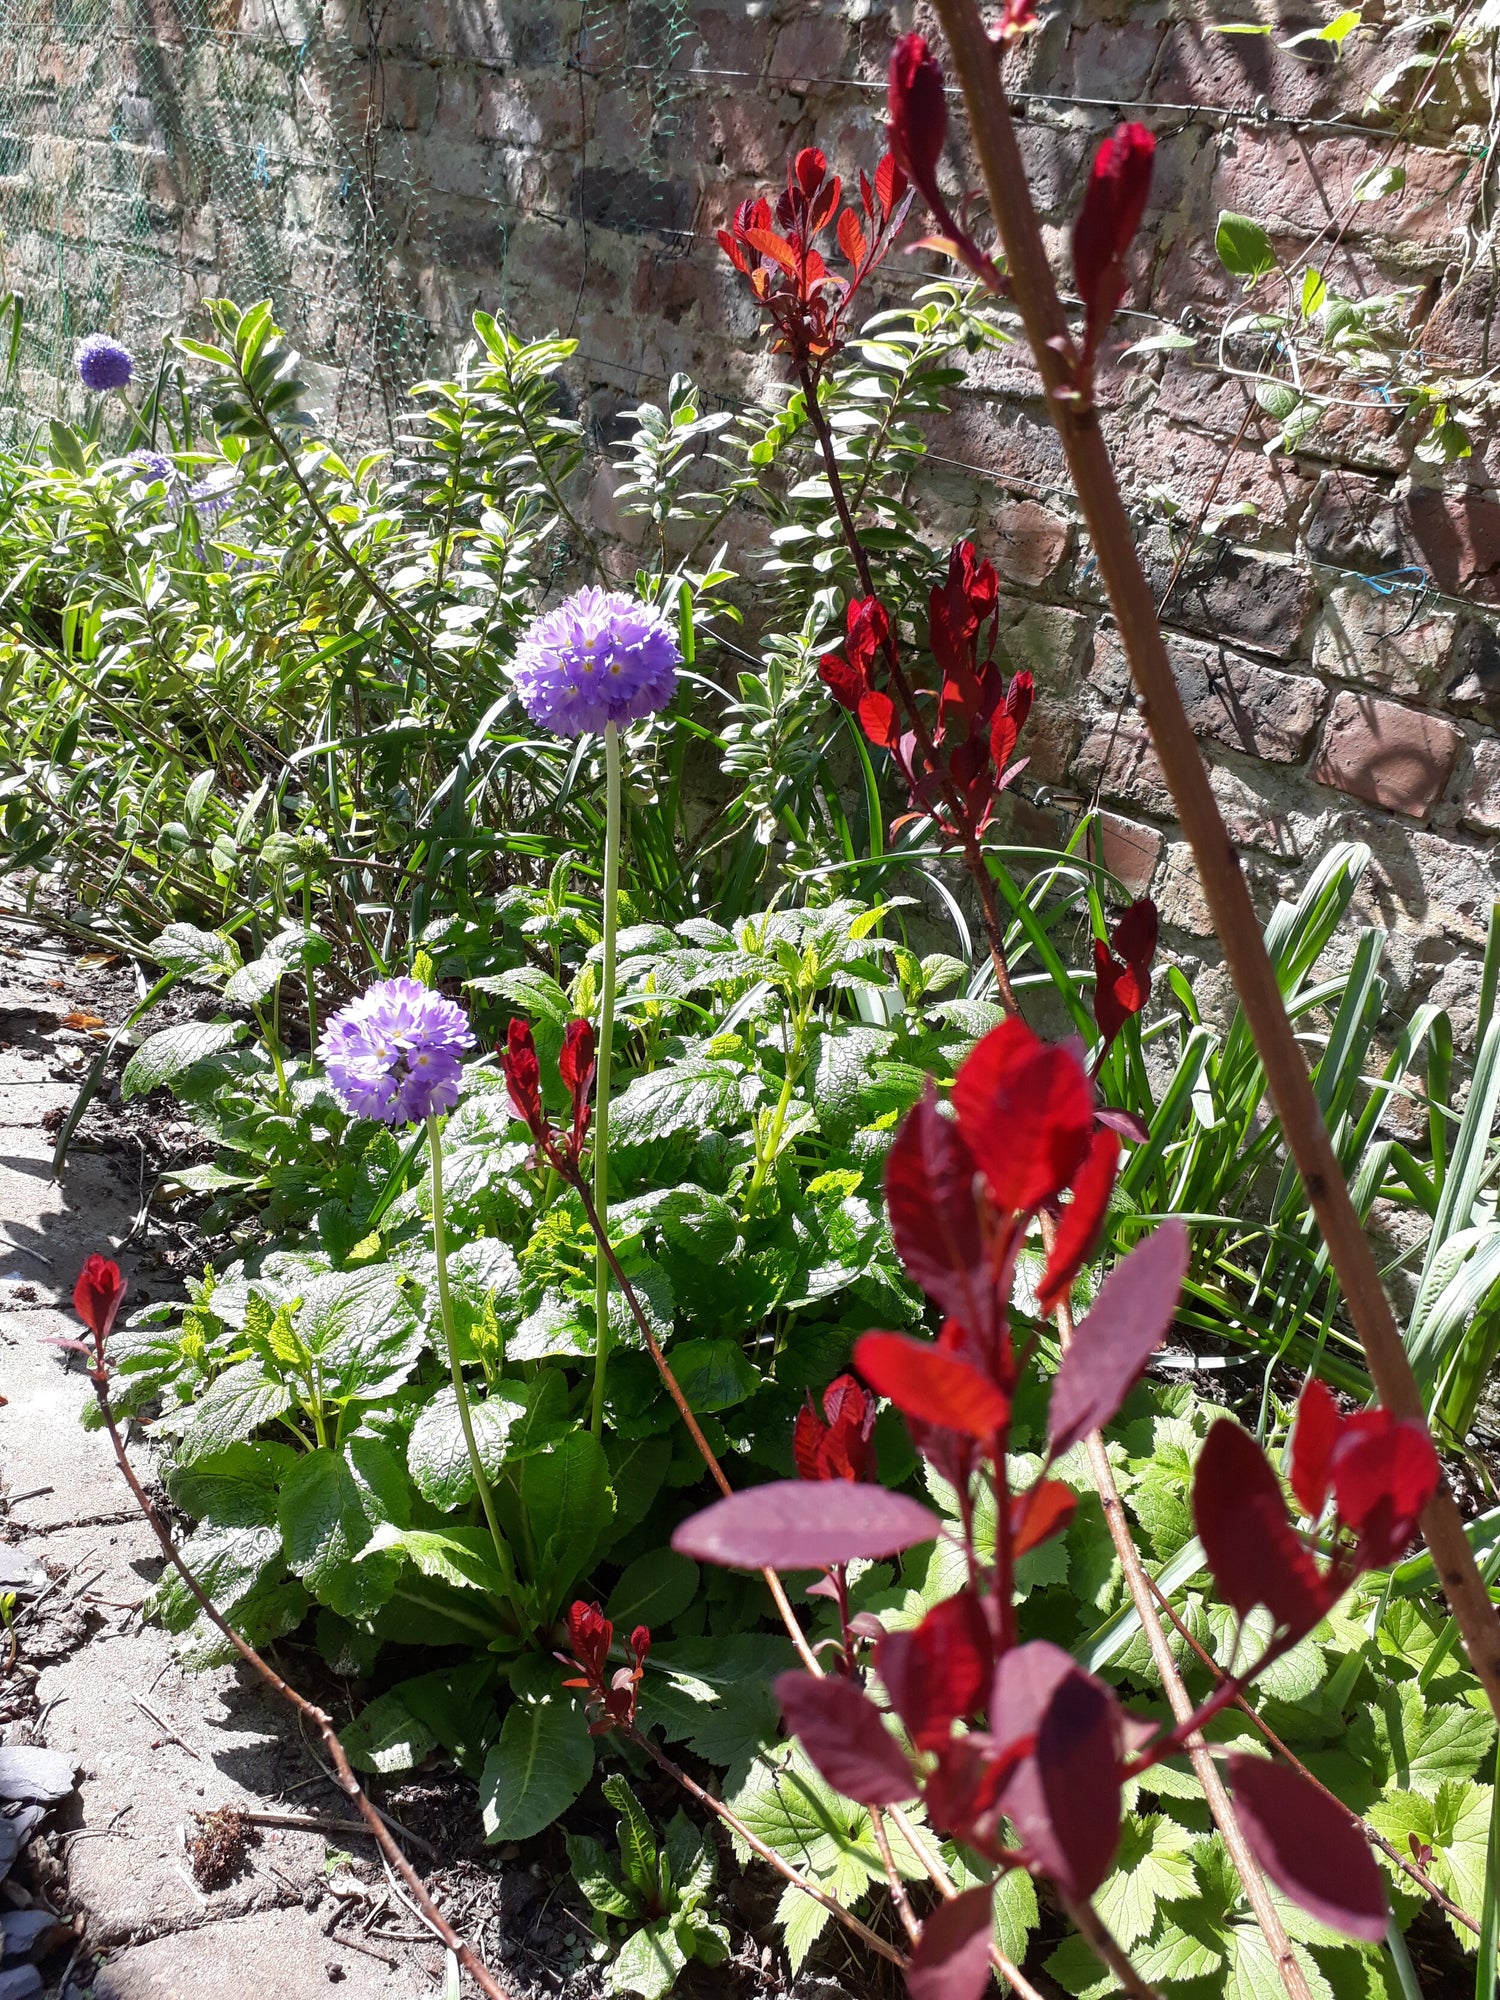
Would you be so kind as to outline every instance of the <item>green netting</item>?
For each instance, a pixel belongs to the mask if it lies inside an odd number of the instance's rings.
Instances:
[[[240,26],[240,0],[0,0],[0,290],[22,301],[21,335],[7,376],[11,322],[0,316],[0,433],[16,437],[47,416],[82,412],[72,355],[81,336],[103,330],[130,345],[144,374],[157,365],[165,340],[203,296],[265,297],[318,371],[325,413],[345,435],[388,436],[403,388],[434,364],[433,337],[406,254],[425,237],[426,196],[410,136],[384,123],[382,65],[369,46],[296,17],[297,0],[274,0],[254,31]],[[636,125],[642,157],[665,150],[684,80],[679,57],[692,32],[684,0],[585,0],[575,59],[587,76],[628,84],[640,101]]]

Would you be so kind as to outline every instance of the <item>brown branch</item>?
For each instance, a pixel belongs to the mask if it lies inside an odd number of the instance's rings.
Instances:
[[[875,1841],[880,1854],[890,1894],[910,1943],[915,1947],[920,1941],[921,1925],[912,1910],[905,1886],[896,1867],[881,1807],[873,1806],[868,1809]]]
[[[517,2000],[513,1989],[504,1984],[450,1926],[355,1777],[340,1740],[327,1713],[301,1695],[226,1621],[180,1554],[171,1533],[128,1460],[101,1370],[90,1372],[102,1418],[126,1482],[166,1556],[206,1616],[265,1683],[317,1729],[333,1765],[339,1787],[358,1810],[374,1840],[407,1887],[426,1920],[489,2000]]]
[[[1132,2000],[1159,2000],[1154,1990],[1135,1969],[1129,1958],[1087,1899],[1075,1900],[1062,1896],[1063,1905],[1078,1932],[1118,1981],[1120,1990],[1132,1996]]]
[[[1231,1798],[1202,1735],[1196,1731],[1183,1745],[1290,2000],[1311,2000],[1307,1979],[1240,1825]],[[1195,1706],[1185,1686],[1153,1601],[1152,1588],[1134,1541],[1101,1431],[1090,1432],[1085,1445],[1109,1532],[1172,1712],[1179,1726],[1193,1715]],[[1056,1314],[1062,1346],[1066,1349],[1074,1336],[1070,1305],[1064,1299]],[[1043,1238],[1050,1257],[1056,1232],[1050,1218],[1043,1217]]]
[[[1422,1398],[1289,1021],[1239,861],[1218,807],[1176,684],[1106,445],[1093,409],[1070,400],[1066,353],[1067,327],[1043,244],[998,67],[976,0],[934,0],[956,64],[1010,279],[1157,752],[1262,1064],[1290,1153],[1305,1187],[1381,1401],[1397,1418],[1426,1421]],[[1500,1712],[1500,1617],[1483,1583],[1453,1493],[1445,1481],[1422,1513],[1423,1531],[1474,1670],[1497,1716]]]
[[[1265,1739],[1310,1785],[1336,1806],[1366,1838],[1440,1906],[1446,1914],[1478,1936],[1481,1932],[1480,1925],[1467,1912],[1451,1900],[1421,1868],[1402,1854],[1364,1818],[1328,1788],[1286,1744],[1240,1692],[1232,1699]],[[1221,1684],[1228,1678],[1219,1664],[1184,1623],[1154,1578],[1146,1578],[1153,1594],[1187,1645]]]

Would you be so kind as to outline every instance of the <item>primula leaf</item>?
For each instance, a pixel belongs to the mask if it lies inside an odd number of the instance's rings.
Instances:
[[[842,1675],[817,1676],[796,1670],[779,1676],[776,1690],[789,1731],[799,1739],[808,1757],[826,1780],[846,1796],[868,1805],[894,1805],[914,1798],[918,1787],[905,1757],[869,1697]]]
[[[607,1617],[623,1632],[642,1624],[654,1629],[668,1624],[692,1602],[698,1591],[701,1572],[696,1563],[668,1548],[653,1549],[631,1562],[622,1573],[610,1595],[606,1608]]]
[[[126,1100],[172,1082],[199,1063],[233,1046],[245,1034],[245,1023],[221,1022],[189,1022],[154,1033],[132,1056],[120,1080],[121,1097]]]
[[[941,1525],[937,1517],[914,1500],[880,1487],[836,1480],[810,1485],[802,1481],[777,1482],[731,1494],[679,1525],[672,1537],[673,1548],[696,1559],[736,1568],[820,1569],[862,1558],[880,1559],[935,1538]]]
[[[1057,1457],[1110,1421],[1172,1324],[1190,1254],[1187,1230],[1181,1222],[1169,1218],[1111,1271],[1065,1352],[1053,1386],[1049,1416],[1049,1450]]]
[[[507,1713],[499,1738],[486,1757],[479,1787],[485,1837],[490,1844],[529,1838],[551,1824],[574,1802],[591,1777],[594,1761],[594,1743],[581,1710],[561,1698],[536,1703],[518,1702]]]
[[[639,1916],[639,1902],[611,1874],[604,1848],[595,1837],[567,1832],[564,1836],[570,1869],[575,1883],[590,1905],[603,1915],[626,1919]]]
[[[676,1935],[673,1918],[663,1917],[635,1931],[625,1943],[607,1976],[606,1984],[610,1992],[637,1994],[644,2000],[665,2000],[687,1959]]]
[[[1248,1843],[1266,1874],[1291,1898],[1321,1922],[1348,1935],[1371,1942],[1383,1940],[1387,1925],[1386,1902],[1379,1871],[1366,1841],[1344,1811],[1290,1767],[1262,1757],[1234,1753],[1228,1758],[1230,1785]]]

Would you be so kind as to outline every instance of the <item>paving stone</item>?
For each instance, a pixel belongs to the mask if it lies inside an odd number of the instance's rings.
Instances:
[[[0,1800],[16,1802],[50,1804],[65,1798],[75,1787],[76,1761],[55,1749],[14,1745],[0,1747]]]
[[[26,1965],[6,1968],[0,1972],[0,2000],[32,2000],[43,1991],[43,1982],[41,1974],[35,1966]]]
[[[106,1946],[171,1925],[278,1904],[318,1877],[324,1849],[322,1835],[285,1829],[265,1829],[241,1876],[208,1895],[191,1882],[182,1840],[197,1831],[193,1815],[226,1806],[255,1811],[313,1771],[290,1716],[278,1713],[244,1668],[185,1673],[177,1664],[165,1634],[151,1628],[99,1639],[39,1675],[37,1699],[48,1712],[47,1739],[78,1766],[82,1823],[102,1836],[71,1844],[69,1875],[73,1901],[86,1914],[90,1938]],[[332,1793],[321,1809],[342,1812]],[[299,1808],[322,1795],[298,1793]]]
[[[325,1936],[316,1918],[300,1908],[251,1915],[156,1939],[118,1952],[96,1973],[92,1987],[93,2000],[204,2000],[205,1994],[264,1995],[266,2000],[407,2000],[435,1991],[432,1975],[405,1960],[394,1968],[341,1947],[336,1936]],[[383,1946],[391,1956],[398,1956],[398,1946]]]
[[[1426,818],[1445,790],[1464,739],[1453,723],[1376,697],[1366,697],[1345,690],[1335,698],[1313,774],[1318,781],[1412,818]]]

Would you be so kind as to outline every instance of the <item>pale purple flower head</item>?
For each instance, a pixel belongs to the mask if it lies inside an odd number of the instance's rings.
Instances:
[[[512,669],[518,692],[531,720],[562,736],[602,731],[608,722],[622,724],[662,710],[673,697],[681,654],[670,625],[660,610],[627,595],[588,585],[530,624],[518,647]]]
[[[98,394],[122,390],[128,386],[134,374],[134,359],[126,348],[102,334],[93,334],[82,341],[76,353],[76,366],[81,381],[86,388]]]
[[[329,1020],[317,1048],[334,1093],[351,1113],[392,1125],[422,1121],[431,1113],[451,1109],[458,1097],[461,1053],[476,1044],[461,1007],[412,978],[401,977],[379,982]]]

